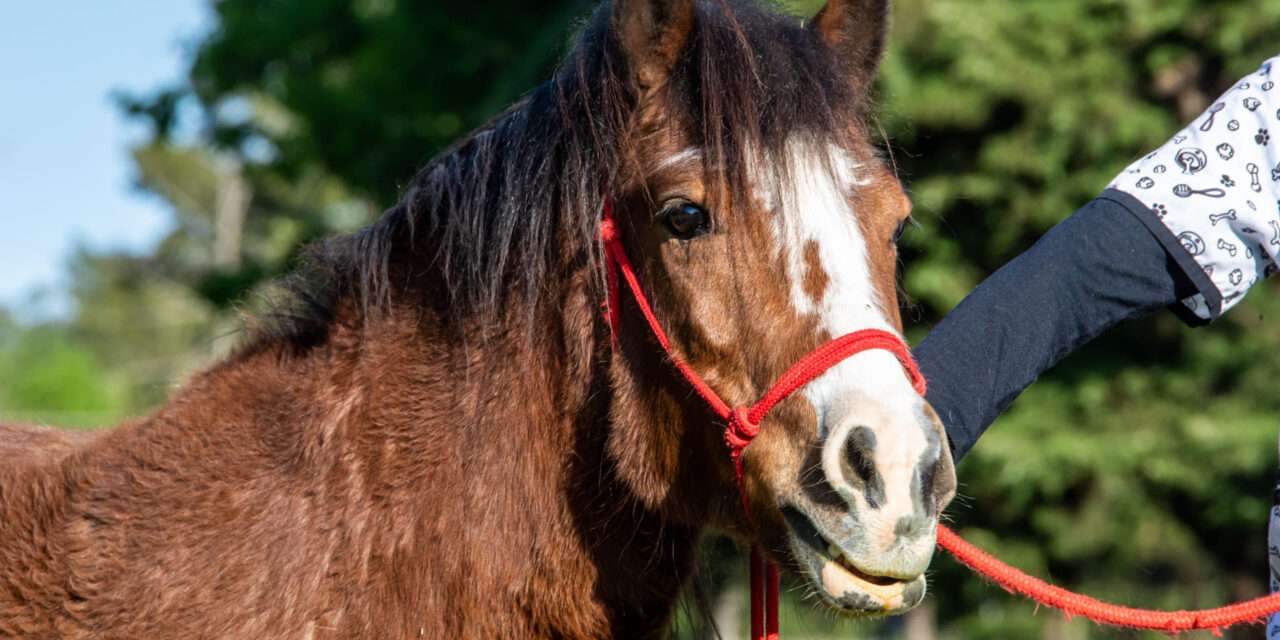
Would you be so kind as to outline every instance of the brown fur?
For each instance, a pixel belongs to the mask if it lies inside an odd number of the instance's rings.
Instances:
[[[263,339],[193,379],[152,415],[93,436],[20,426],[0,427],[0,638],[588,638],[660,636],[667,625],[677,596],[693,571],[697,542],[708,531],[727,531],[763,542],[778,561],[787,562],[778,513],[770,498],[781,486],[798,484],[813,448],[813,410],[801,401],[780,405],[747,455],[755,527],[743,517],[718,423],[656,350],[631,301],[624,302],[619,351],[614,352],[599,312],[601,275],[594,248],[565,237],[550,266],[558,284],[534,304],[499,306],[494,313],[457,317],[442,301],[441,286],[417,269],[418,246],[400,246],[388,256],[392,273],[418,275],[371,314],[359,296],[343,295],[303,346],[298,339]],[[635,130],[615,194],[628,248],[679,351],[732,404],[753,401],[786,367],[827,338],[789,305],[784,265],[773,249],[767,211],[732,193],[709,193],[716,168],[699,163],[657,169],[672,154],[706,136],[671,108],[671,89],[655,83],[677,49],[665,49],[632,70],[641,98],[631,120]],[[882,304],[896,315],[890,233],[905,212],[886,195],[902,191],[887,171],[859,207],[871,252]],[[713,203],[718,232],[696,242],[671,242],[651,222],[654,209],[673,196]],[[694,27],[677,1],[646,17],[662,28],[664,48]],[[839,142],[877,164],[860,129],[852,126]],[[811,268],[811,293],[821,293],[825,275]],[[643,28],[623,46],[644,46]]]
[[[530,349],[495,341],[460,363],[436,335],[407,308],[362,331],[336,330],[331,346],[301,360],[268,351],[200,375],[155,415],[106,433],[75,454],[37,466],[6,467],[0,476],[0,569],[0,636],[31,638],[244,638],[585,637],[642,636],[662,629],[671,598],[689,569],[696,530],[673,525],[631,502],[607,465],[597,433],[605,406],[599,390],[603,353],[588,348],[570,360],[552,340]],[[590,345],[598,318],[581,292],[565,300],[566,337]],[[508,427],[500,433],[468,429],[479,413]]]

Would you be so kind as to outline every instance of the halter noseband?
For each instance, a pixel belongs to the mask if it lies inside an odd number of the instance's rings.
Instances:
[[[804,356],[787,370],[753,406],[731,407],[686,363],[676,355],[640,286],[639,280],[622,244],[621,233],[614,216],[612,198],[605,197],[600,234],[604,247],[608,293],[606,315],[616,350],[620,310],[619,274],[624,280],[652,333],[674,366],[709,406],[726,424],[724,437],[734,464],[736,481],[744,511],[749,521],[751,516],[744,480],[743,452],[760,431],[760,423],[771,409],[808,383],[847,358],[864,351],[877,349],[888,351],[896,357],[910,378],[915,391],[923,396],[927,385],[904,341],[896,334],[878,329],[864,329],[835,338]],[[765,561],[759,548],[753,545],[751,568],[752,596],[752,639],[777,638],[778,569],[774,563]],[[765,598],[765,571],[768,575],[768,594]]]

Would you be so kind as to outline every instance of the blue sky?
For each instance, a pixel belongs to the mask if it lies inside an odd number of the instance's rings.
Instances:
[[[0,75],[6,86],[0,93],[0,304],[22,306],[32,292],[43,288],[54,295],[41,306],[55,313],[65,307],[65,262],[75,246],[148,248],[167,227],[168,215],[162,201],[133,189],[128,147],[146,131],[136,123],[128,123],[110,98],[113,91],[144,92],[181,79],[194,42],[211,24],[206,0],[173,0],[122,3],[85,0],[43,0],[39,2],[0,2]]]

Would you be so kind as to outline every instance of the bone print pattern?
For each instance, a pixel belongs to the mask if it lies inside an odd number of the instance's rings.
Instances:
[[[1272,140],[1271,131],[1280,132],[1280,89],[1275,89],[1271,71],[1280,76],[1280,56],[1268,60],[1258,71],[1236,83],[1204,112],[1163,146],[1134,163],[1114,180],[1110,187],[1128,193],[1147,206],[1195,260],[1221,294],[1223,312],[1241,300],[1249,287],[1277,270],[1280,249],[1280,140]],[[1210,319],[1215,315],[1201,294],[1183,301],[1199,318]],[[1270,242],[1259,242],[1256,229],[1276,230]]]

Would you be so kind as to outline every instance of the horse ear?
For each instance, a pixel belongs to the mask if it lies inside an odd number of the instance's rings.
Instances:
[[[614,0],[612,21],[614,30],[621,45],[633,78],[642,91],[652,90],[664,84],[684,48],[694,24],[694,0]]]
[[[835,51],[839,60],[847,66],[857,85],[864,86],[874,77],[883,55],[887,38],[890,7],[890,0],[829,0],[815,17],[810,27],[825,43]]]

